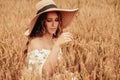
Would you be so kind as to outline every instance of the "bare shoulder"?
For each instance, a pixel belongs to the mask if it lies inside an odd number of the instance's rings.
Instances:
[[[37,49],[41,50],[43,47],[43,40],[40,38],[33,38],[30,42],[28,47],[28,51],[34,50]]]

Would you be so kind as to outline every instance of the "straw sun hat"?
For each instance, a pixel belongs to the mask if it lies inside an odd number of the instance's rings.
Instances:
[[[63,23],[62,27],[65,28],[71,21],[75,14],[78,10],[79,9],[62,9],[58,8],[54,1],[52,0],[43,0],[39,1],[36,5],[36,8],[38,12],[36,14],[34,18],[32,19],[28,28],[25,32],[24,35],[29,36],[33,29],[38,17],[43,13],[53,11],[60,11],[60,12],[62,16],[62,25]]]

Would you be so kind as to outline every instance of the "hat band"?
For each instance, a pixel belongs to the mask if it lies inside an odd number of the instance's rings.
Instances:
[[[57,8],[57,6],[53,4],[49,4],[51,5],[48,5],[39,10],[38,11],[36,14],[40,14],[39,13],[44,11],[50,8]]]

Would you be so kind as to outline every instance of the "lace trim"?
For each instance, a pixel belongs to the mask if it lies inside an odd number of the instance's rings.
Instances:
[[[46,60],[46,59],[50,53],[52,51],[45,49],[40,50],[36,49],[37,50],[34,50],[28,53],[28,69],[32,71],[34,67],[35,69],[35,70],[39,71],[40,76],[42,77],[42,69],[44,64]],[[62,55],[61,50],[61,48],[58,56],[58,59],[60,59]]]

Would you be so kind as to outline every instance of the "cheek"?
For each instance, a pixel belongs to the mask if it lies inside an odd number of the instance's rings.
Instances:
[[[45,26],[47,28],[49,28],[50,27],[50,23],[47,23],[46,21]]]
[[[59,23],[59,22],[56,23],[58,27]]]
[[[56,22],[55,25],[57,28],[59,26],[59,22]]]

